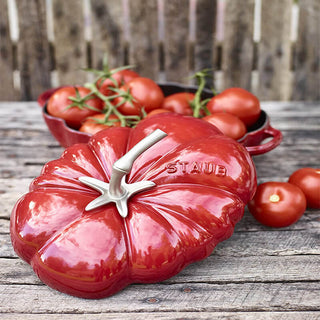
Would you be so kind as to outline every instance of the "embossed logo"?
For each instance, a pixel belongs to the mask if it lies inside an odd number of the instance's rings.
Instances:
[[[211,174],[221,177],[223,177],[227,175],[227,171],[226,167],[222,165],[216,164],[212,162],[192,161],[194,162],[180,161],[179,159],[179,161],[167,164],[166,169],[167,173],[170,174],[180,173],[187,174],[202,174],[202,173],[210,175]]]

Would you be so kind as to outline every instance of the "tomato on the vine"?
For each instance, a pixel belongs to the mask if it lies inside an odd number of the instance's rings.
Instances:
[[[237,140],[244,136],[246,134],[247,130],[245,124],[237,117],[231,114],[222,112],[218,112],[220,113],[215,113],[210,115],[203,118],[202,119],[216,126],[221,132],[227,136]]]
[[[136,77],[130,81],[119,88],[118,93],[124,95],[114,99],[113,103],[123,115],[140,115],[142,108],[144,108],[145,112],[149,112],[154,109],[160,108],[164,98],[164,95],[160,87],[152,80],[148,78],[142,77]]]
[[[186,115],[190,115],[190,117],[193,113],[193,110],[191,106],[191,102],[193,101],[195,97],[195,93],[183,92],[178,92],[180,93],[175,93],[168,96],[164,98],[161,108],[163,108],[176,113]]]
[[[90,90],[84,87],[78,86],[75,87],[71,86],[67,86],[59,89],[60,90],[55,91],[48,101],[47,108],[48,113],[53,116],[61,118],[65,120],[68,126],[77,129],[81,126],[82,121],[86,118],[103,110],[104,105],[103,101],[98,98],[92,94]]]
[[[252,125],[257,121],[259,117],[261,112],[260,103],[257,97],[248,91],[244,89],[240,88],[229,88],[213,97],[207,104],[207,108],[211,114],[218,112],[223,112],[230,113],[240,118],[245,124],[248,127]]]
[[[125,70],[120,70],[114,73],[108,78],[104,80],[99,79],[97,82],[97,86],[100,92],[106,96],[113,95],[114,93],[115,92],[111,89],[117,87],[118,87],[128,82],[137,77],[139,77],[139,74],[132,70],[128,69],[123,69]]]
[[[93,135],[94,134],[102,130],[113,127],[118,127],[122,125],[116,115],[110,115],[106,120],[106,115],[101,113],[100,114],[96,114],[92,116],[85,119],[82,125],[79,130],[79,131],[89,133]]]
[[[297,222],[306,210],[306,197],[300,188],[290,183],[284,182],[266,182],[259,185],[253,199],[248,204],[248,208],[250,212],[256,219],[258,221],[264,225],[272,227],[285,227]]]
[[[306,168],[308,167],[299,169],[292,174],[289,179],[288,182],[293,184],[297,186],[302,190],[306,197],[307,201],[307,207],[319,209],[320,207],[320,168],[317,169],[313,168]]]

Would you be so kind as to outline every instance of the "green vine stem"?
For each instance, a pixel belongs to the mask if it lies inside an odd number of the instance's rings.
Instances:
[[[207,102],[211,99],[209,99],[201,100],[202,94],[206,84],[206,79],[209,75],[209,73],[210,69],[205,69],[195,73],[195,74],[191,77],[196,79],[198,87],[193,100],[191,103],[191,106],[193,110],[193,117],[198,118],[202,117],[203,115],[202,110],[206,115],[210,114],[210,113],[206,107]]]
[[[130,127],[135,125],[141,120],[140,116],[131,115],[133,116],[126,116],[121,113],[117,108],[118,106],[113,105],[111,102],[112,99],[122,96],[121,93],[117,95],[107,96],[103,95],[98,89],[95,83],[89,83],[85,86],[92,91],[90,92],[95,95],[99,98],[105,103],[106,107],[106,114],[110,115],[112,114],[116,115],[120,122],[122,127],[130,126]]]

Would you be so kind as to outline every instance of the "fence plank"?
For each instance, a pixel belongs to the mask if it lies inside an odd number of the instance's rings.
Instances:
[[[130,36],[129,59],[130,64],[135,65],[137,71],[143,76],[156,80],[158,79],[159,65],[158,36],[158,25],[157,0],[151,0],[147,1],[143,0],[136,0],[132,1],[129,1],[130,13]]]
[[[19,99],[18,94],[14,88],[13,77],[13,51],[12,42],[10,36],[9,24],[8,13],[7,0],[0,0],[0,84],[0,94],[1,100],[6,101],[13,101]]]
[[[212,77],[214,73],[213,71],[214,65],[213,66],[214,55],[214,38],[216,26],[217,4],[217,0],[197,0],[196,3],[196,25],[195,44],[194,57],[195,71],[206,69],[212,69]],[[212,86],[213,78],[206,83],[210,86]]]
[[[84,25],[82,1],[76,0],[53,0],[54,37],[55,53],[55,62],[60,84],[81,84],[86,81],[86,73],[80,69],[87,66],[86,51],[86,45],[84,37]]]
[[[102,0],[91,0],[92,22],[92,31],[93,37],[91,42],[92,54],[92,67],[101,69],[104,55],[108,54],[108,62],[110,67],[117,67],[123,65],[124,61],[124,40],[123,33],[124,29],[123,24],[123,13],[122,2],[118,0],[110,0],[106,1]]]
[[[320,5],[319,0],[299,0],[299,6],[300,10],[299,23],[298,40],[296,45],[295,66],[295,73],[292,100],[320,100],[320,71],[319,69],[320,61]]]
[[[223,85],[223,89],[234,86],[238,86],[250,90],[251,88],[251,75],[253,60],[253,28],[254,6],[254,0],[226,0],[225,5],[224,36],[222,58],[222,69],[224,73]]]
[[[17,0],[17,5],[19,20],[19,31],[18,54],[18,67],[20,72],[21,84],[21,100],[35,100],[40,93],[49,88],[51,84],[50,79],[50,69],[49,46],[46,30],[47,30],[46,19],[46,8],[45,1],[27,0]]]
[[[289,96],[290,83],[290,67],[291,47],[290,34],[291,24],[292,0],[285,0],[281,1],[275,0],[271,0],[267,1],[262,1],[261,14],[261,38],[258,49],[259,54],[258,63],[259,78],[258,95],[260,99],[267,100],[287,100]]]
[[[173,81],[181,83],[188,83],[189,69],[189,33],[188,26],[189,10],[188,1],[180,0],[164,0],[165,31],[164,50],[166,81]]]

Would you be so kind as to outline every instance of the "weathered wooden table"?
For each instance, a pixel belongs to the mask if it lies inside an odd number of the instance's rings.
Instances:
[[[203,261],[189,266],[178,275],[162,283],[132,285],[114,296],[100,300],[87,300],[75,298],[55,291],[42,284],[34,274],[30,266],[19,259],[12,249],[9,233],[9,221],[12,208],[19,197],[27,191],[30,181],[39,174],[44,163],[61,155],[62,149],[49,133],[42,118],[40,109],[35,102],[4,103],[0,104],[0,304],[0,319],[7,319],[178,319],[288,319],[292,320],[309,319],[320,319],[320,210],[307,210],[303,217],[294,225],[281,229],[275,229],[264,227],[254,220],[247,211],[242,221],[238,224],[232,237],[218,246],[210,257]],[[320,103],[265,103],[261,106],[270,116],[272,126],[282,131],[284,137],[281,145],[267,154],[254,157],[257,170],[259,183],[272,180],[285,182],[292,172],[301,167],[320,167]]]

